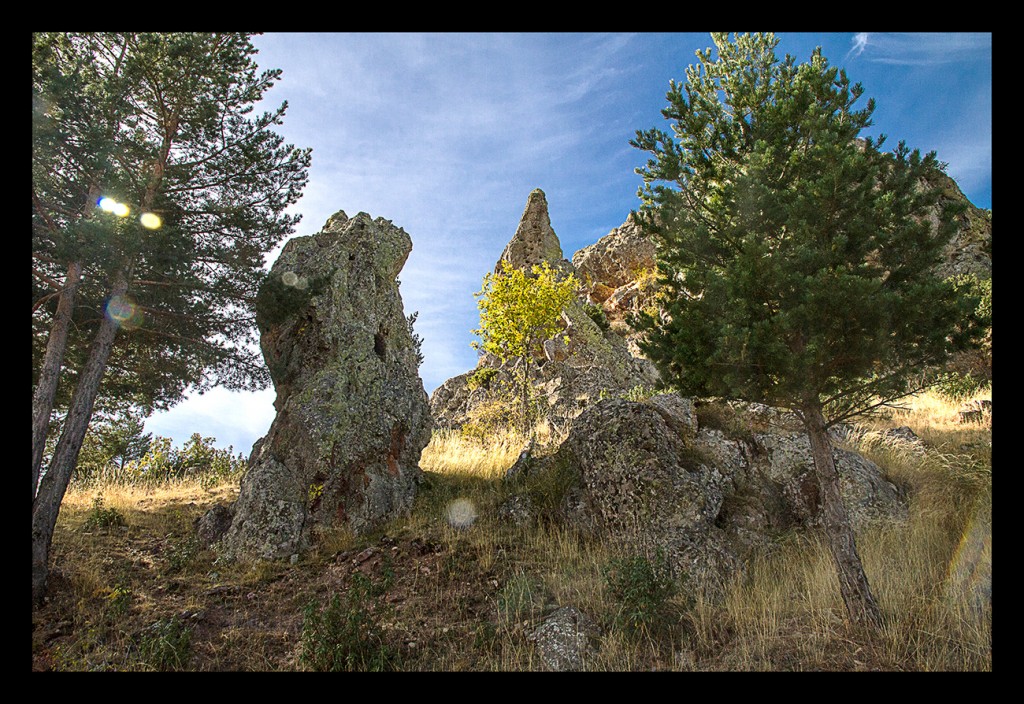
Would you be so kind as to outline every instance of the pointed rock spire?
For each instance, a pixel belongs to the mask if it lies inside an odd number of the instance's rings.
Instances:
[[[553,266],[560,266],[563,256],[559,240],[551,226],[548,211],[548,206],[544,192],[539,188],[533,190],[529,195],[526,206],[515,234],[506,246],[495,268],[495,273],[501,272],[506,265],[516,268],[529,270],[534,265],[546,261]]]

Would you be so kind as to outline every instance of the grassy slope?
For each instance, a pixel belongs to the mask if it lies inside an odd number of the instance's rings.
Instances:
[[[331,661],[306,657],[314,642],[303,643],[303,626],[335,595],[342,596],[342,620],[322,626],[346,648],[336,663],[358,669],[385,667],[406,670],[531,670],[543,668],[528,635],[544,615],[560,605],[574,604],[597,620],[605,633],[588,667],[600,670],[991,670],[991,601],[976,598],[991,575],[991,426],[955,424],[955,408],[928,395],[914,401],[911,409],[865,426],[853,445],[875,460],[911,497],[911,516],[907,524],[875,528],[859,535],[859,550],[888,622],[884,632],[871,638],[846,626],[826,548],[811,534],[780,535],[778,550],[748,566],[748,576],[717,603],[695,602],[685,594],[642,602],[649,619],[632,629],[620,617],[628,603],[609,586],[610,567],[624,557],[551,521],[520,527],[496,510],[509,491],[499,480],[521,447],[514,438],[500,438],[488,445],[438,433],[420,461],[427,475],[412,515],[371,536],[334,535],[296,564],[223,565],[193,542],[193,521],[213,504],[232,500],[238,483],[209,487],[187,482],[147,490],[114,486],[74,487],[65,501],[54,542],[55,574],[51,601],[33,615],[33,670],[302,670]],[[872,429],[908,424],[926,443],[923,453],[879,439]],[[470,526],[456,527],[466,515],[476,515]],[[530,487],[541,500],[546,487]]]

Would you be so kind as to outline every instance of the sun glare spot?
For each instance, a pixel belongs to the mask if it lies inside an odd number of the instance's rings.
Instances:
[[[103,211],[111,213],[119,217],[126,217],[130,212],[129,206],[107,197],[101,197],[97,203],[97,204]]]
[[[161,218],[156,214],[147,212],[142,214],[140,217],[140,222],[144,228],[154,230],[160,228],[162,224]]]
[[[126,296],[114,296],[108,302],[106,308],[107,315],[113,320],[123,327],[130,329],[138,328],[142,324],[143,318],[142,312],[131,298],[132,297]]]
[[[468,527],[474,523],[477,517],[475,506],[469,499],[459,498],[449,503],[446,509],[446,515],[448,523],[452,526],[458,528]]]

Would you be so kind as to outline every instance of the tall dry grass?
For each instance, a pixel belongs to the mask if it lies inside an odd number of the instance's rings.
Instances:
[[[846,625],[833,565],[826,546],[813,535],[792,535],[776,552],[749,562],[744,579],[737,580],[720,603],[698,602],[691,613],[692,625],[685,648],[710,657],[709,667],[746,670],[811,669],[876,669],[930,671],[985,671],[991,669],[991,422],[972,425],[959,423],[959,403],[929,393],[909,400],[898,413],[862,426],[850,439],[850,445],[877,463],[889,479],[907,492],[910,514],[905,522],[875,524],[858,533],[857,544],[872,590],[884,614],[885,626],[880,634],[853,633]],[[923,442],[906,442],[884,435],[884,429],[908,425]]]
[[[588,670],[862,670],[991,671],[991,423],[968,425],[957,423],[959,405],[930,394],[912,399],[887,418],[863,423],[848,444],[879,464],[887,478],[907,493],[910,511],[906,521],[873,525],[858,533],[858,549],[886,622],[881,633],[863,633],[848,626],[829,551],[819,536],[803,531],[781,536],[773,552],[752,559],[718,599],[679,594],[666,603],[664,628],[629,633],[615,624],[617,606],[606,581],[610,561],[622,556],[612,544],[582,536],[558,520],[516,525],[498,510],[514,491],[531,490],[529,483],[513,488],[501,479],[524,447],[526,438],[514,432],[497,432],[485,440],[451,431],[437,431],[421,457],[424,480],[412,512],[399,529],[443,545],[448,574],[422,574],[422,586],[439,634],[451,626],[450,616],[464,607],[449,590],[470,556],[475,569],[496,582],[486,595],[486,615],[477,617],[475,636],[450,648],[440,647],[417,667],[450,671],[466,667],[466,650],[475,648],[473,669],[509,671],[543,668],[529,633],[554,606],[572,604],[594,617],[605,631]],[[127,532],[143,529],[185,536],[196,507],[231,498],[238,485],[204,486],[202,482],[177,481],[158,486],[100,485],[71,488],[61,511],[61,549],[82,604],[107,602],[112,593],[111,566],[102,563],[105,536],[83,529],[99,495],[104,506],[124,514]],[[538,454],[545,454],[563,438],[550,427],[538,427]],[[886,437],[884,429],[905,425],[913,429],[923,442],[910,444]],[[354,545],[351,534],[339,534],[336,551]],[[453,512],[453,504],[470,512]]]

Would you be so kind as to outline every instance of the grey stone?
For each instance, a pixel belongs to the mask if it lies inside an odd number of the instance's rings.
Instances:
[[[227,555],[280,559],[307,550],[320,532],[343,526],[362,533],[410,509],[420,474],[418,463],[422,449],[429,442],[432,425],[427,398],[420,380],[414,340],[403,309],[397,278],[413,245],[408,235],[389,221],[361,213],[350,219],[342,211],[331,217],[318,235],[290,239],[272,268],[267,286],[285,302],[284,310],[260,315],[261,347],[277,391],[276,416],[267,435],[254,447],[236,506],[234,519],[223,543]]]
[[[233,517],[233,506],[220,504],[213,507],[196,520],[195,529],[197,538],[201,546],[205,548],[215,544],[225,535],[231,524]]]
[[[563,257],[559,240],[551,226],[546,197],[543,191],[538,188],[531,192],[519,224],[514,235],[504,249],[495,267],[495,273],[500,273],[507,266],[528,271],[535,265],[546,262],[558,269],[565,268],[568,263]]]
[[[559,672],[584,670],[589,660],[596,651],[596,646],[602,632],[595,622],[575,606],[566,606],[560,608],[545,618],[539,626],[527,637],[535,643],[537,651],[546,670]]]

